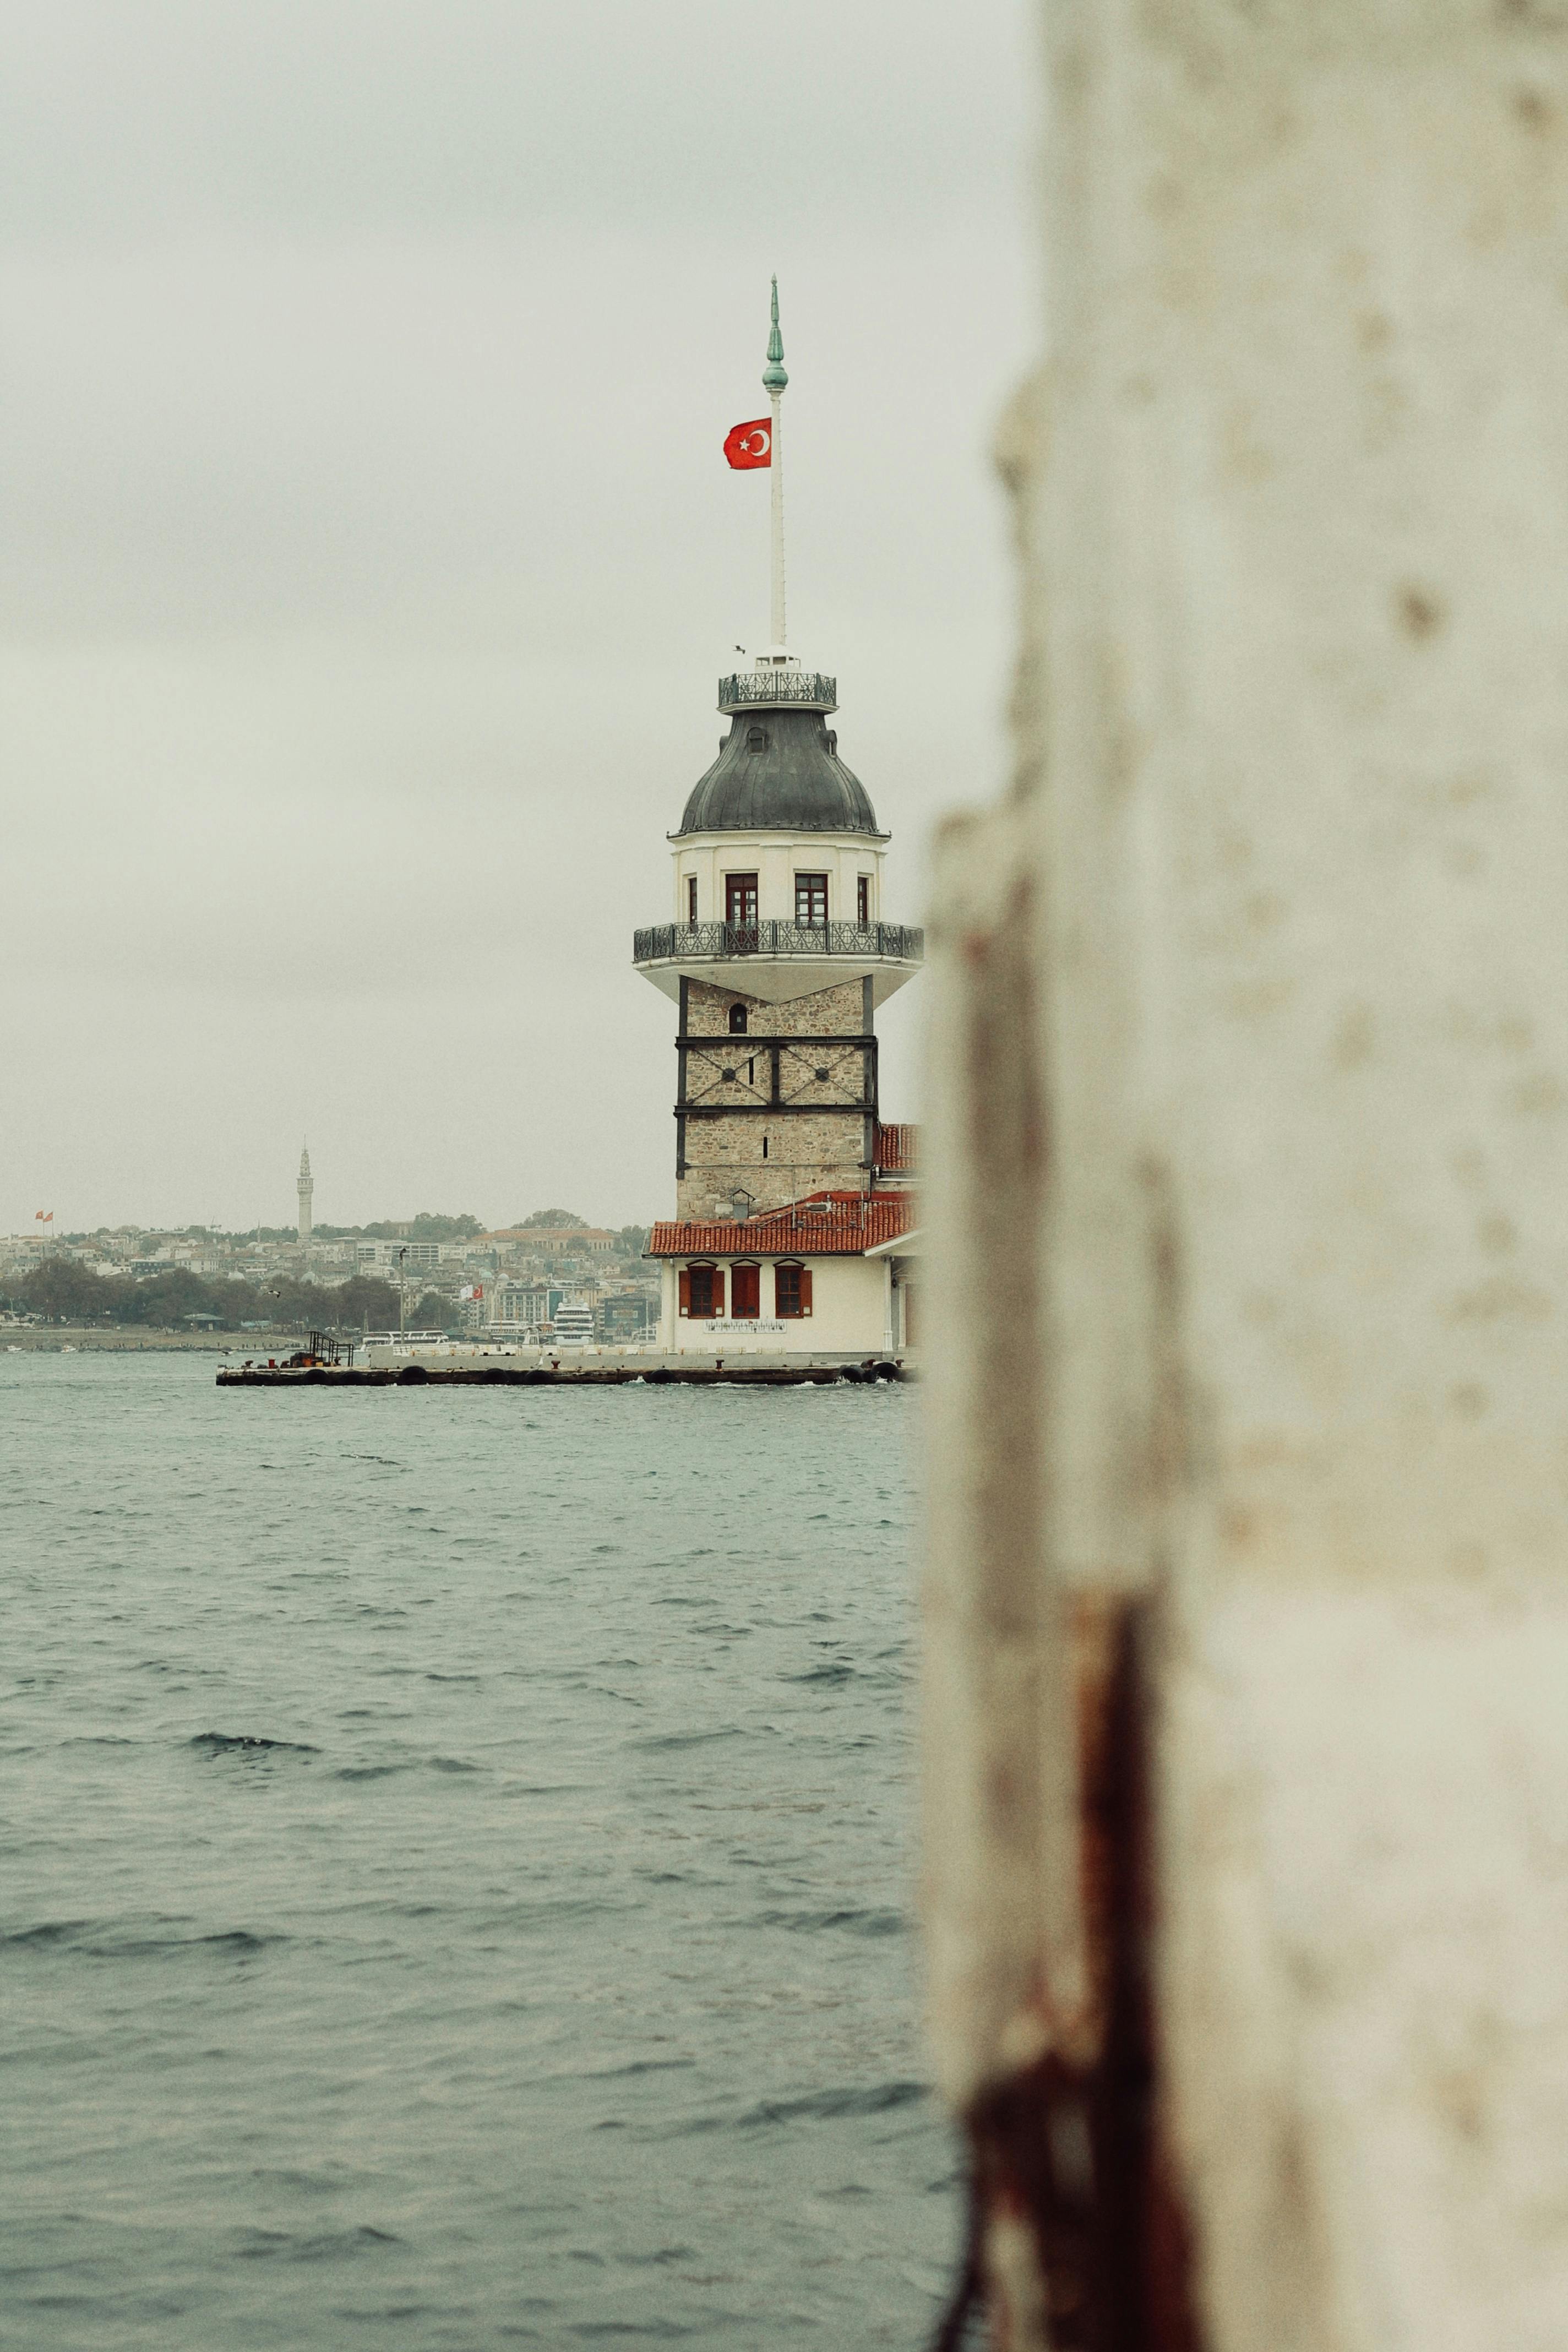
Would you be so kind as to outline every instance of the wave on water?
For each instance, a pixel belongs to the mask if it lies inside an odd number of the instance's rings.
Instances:
[[[878,2114],[926,2101],[931,2095],[928,2084],[905,2078],[859,2088],[840,2087],[795,2098],[761,2101],[737,2119],[742,2128],[800,2120],[813,2120]]]
[[[372,2252],[381,2246],[403,2246],[407,2241],[397,2235],[367,2223],[333,2231],[297,2233],[253,2228],[245,2231],[234,2251],[238,2258],[249,2260],[280,2259],[297,2262],[330,2260]]]
[[[843,2118],[868,2116],[928,2102],[931,2096],[929,2085],[913,2080],[900,2078],[858,2088],[845,2086],[823,2090],[793,2098],[761,2099],[738,2114],[708,2113],[684,2118],[665,2131],[656,2127],[641,2137],[698,2137],[715,2132],[752,2131],[799,2122],[836,2121]]]
[[[910,1933],[910,1922],[902,1913],[889,1909],[847,1908],[832,1910],[772,1910],[762,1913],[754,1924],[768,1927],[779,1927],[791,1932],[842,1929],[863,1937],[875,1937]]]
[[[313,1755],[321,1751],[310,1744],[256,1735],[232,1735],[213,1731],[206,1731],[191,1737],[188,1746],[213,1759],[227,1755],[258,1755],[269,1752]]]
[[[87,1958],[114,1960],[166,1957],[177,1953],[206,1953],[248,1959],[272,1946],[293,1940],[280,1932],[258,1933],[246,1929],[214,1930],[195,1934],[155,1932],[191,1924],[175,1918],[144,1923],[81,1918],[43,1922],[0,1936],[0,1950],[68,1950]]]

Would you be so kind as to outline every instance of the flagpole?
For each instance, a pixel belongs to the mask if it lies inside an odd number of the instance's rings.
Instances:
[[[769,461],[771,471],[771,524],[772,643],[782,649],[785,643],[785,594],[781,415],[782,395],[789,381],[783,364],[784,351],[779,323],[777,275],[772,280],[771,330],[763,383],[769,395],[772,423]]]

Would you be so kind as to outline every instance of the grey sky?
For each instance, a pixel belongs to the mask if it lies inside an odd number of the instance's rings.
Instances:
[[[791,641],[841,679],[840,742],[895,836],[890,911],[919,919],[925,835],[940,809],[996,789],[1009,626],[1005,522],[984,456],[994,414],[1031,348],[1034,312],[1025,253],[1026,33],[1021,1],[526,5],[57,4],[0,17],[0,773],[6,874],[0,940],[0,1231],[120,1219],[282,1222],[307,1130],[322,1222],[460,1207],[499,1220],[557,1201],[617,1223],[672,1204],[673,1009],[628,967],[631,929],[668,914],[668,830],[718,741],[715,676],[766,624],[766,476],[731,476],[719,441],[760,405],[769,270],[780,272],[786,349]],[[916,1107],[921,982],[882,1015],[888,1114]]]

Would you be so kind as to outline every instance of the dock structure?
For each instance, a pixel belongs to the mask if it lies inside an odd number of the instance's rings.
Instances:
[[[455,1348],[426,1355],[399,1350],[389,1358],[332,1363],[307,1356],[224,1367],[216,1375],[217,1386],[252,1390],[504,1385],[584,1387],[646,1384],[776,1386],[865,1384],[909,1380],[912,1370],[901,1358],[715,1356],[608,1349],[562,1353]]]

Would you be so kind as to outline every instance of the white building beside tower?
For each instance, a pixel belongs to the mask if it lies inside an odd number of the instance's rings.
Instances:
[[[679,1006],[675,1114],[676,1219],[655,1226],[648,1252],[663,1267],[662,1345],[671,1349],[901,1354],[912,1332],[908,1257],[896,1245],[913,1227],[910,1129],[881,1123],[875,1011],[921,969],[922,933],[889,919],[883,882],[887,843],[866,789],[838,753],[837,679],[805,667],[784,646],[779,404],[784,384],[775,293],[765,384],[772,404],[773,645],[719,685],[719,709],[729,723],[716,759],[692,789],[671,844],[672,919],[636,933],[634,964]]]

